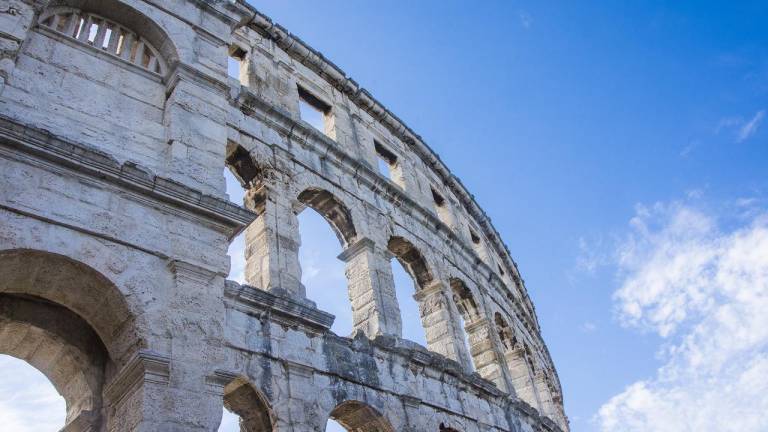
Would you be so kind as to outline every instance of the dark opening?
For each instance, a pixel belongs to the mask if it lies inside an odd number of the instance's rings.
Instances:
[[[438,207],[442,207],[445,203],[445,199],[432,187],[431,188],[431,192],[435,203]]]

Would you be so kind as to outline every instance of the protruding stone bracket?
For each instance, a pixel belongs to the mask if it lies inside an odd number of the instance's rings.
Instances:
[[[367,237],[363,237],[358,240],[354,243],[345,249],[337,258],[342,261],[348,262],[355,257],[360,253],[364,251],[373,252],[375,249],[375,245],[374,241]]]
[[[174,278],[177,282],[182,281],[192,282],[201,285],[209,285],[217,275],[217,273],[193,264],[178,260],[173,260],[169,262],[168,266],[172,273]]]
[[[267,314],[275,320],[291,326],[302,325],[318,331],[326,331],[331,327],[335,319],[334,315],[308,306],[304,303],[285,297],[276,295],[274,291],[267,292],[248,285],[240,285],[233,281],[227,281],[225,287],[225,296],[233,300],[248,312],[256,315]]]
[[[222,370],[215,370],[214,373],[206,377],[206,385],[208,393],[218,396],[224,396],[224,388],[231,382],[239,377],[239,374],[233,372]]]
[[[117,404],[124,397],[130,394],[137,388],[144,383],[150,383],[162,385],[168,385],[170,374],[170,358],[161,354],[152,351],[142,350],[137,353],[123,368],[105,389],[104,393],[108,401],[113,404]]]

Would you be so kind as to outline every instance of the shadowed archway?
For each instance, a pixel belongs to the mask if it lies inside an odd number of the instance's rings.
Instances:
[[[360,401],[347,401],[340,404],[331,412],[330,417],[350,432],[396,432],[388,420],[374,408]]]

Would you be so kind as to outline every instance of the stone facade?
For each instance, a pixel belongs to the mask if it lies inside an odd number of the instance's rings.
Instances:
[[[67,431],[216,431],[224,406],[240,416],[243,431],[322,431],[329,416],[351,431],[567,431],[561,388],[523,281],[505,245],[473,198],[421,138],[328,60],[242,0],[3,0],[0,11],[0,352],[23,359],[44,373],[67,401]],[[297,214],[309,206],[327,219],[342,245],[355,331],[349,339],[330,332],[333,316],[316,308],[301,284]],[[390,266],[391,259],[398,259],[414,280],[428,347],[401,339],[401,319]],[[228,243],[244,229],[246,238],[246,286],[229,281]],[[227,202],[223,172],[230,168],[247,192],[243,207]],[[301,119],[300,100],[315,107],[324,118],[322,132]],[[239,62],[240,79],[228,77],[228,61]],[[389,166],[389,178],[376,169],[382,161]]]

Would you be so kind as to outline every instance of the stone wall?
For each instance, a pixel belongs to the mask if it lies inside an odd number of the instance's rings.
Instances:
[[[239,415],[246,430],[322,431],[329,416],[353,431],[515,431],[568,430],[560,385],[521,276],[504,243],[473,198],[421,138],[328,60],[252,7],[239,1],[162,0],[11,0],[0,5],[0,352],[23,358],[48,376],[68,402],[67,430],[213,431],[218,427],[223,405]],[[297,214],[309,206],[324,216],[342,245],[355,331],[349,339],[330,332],[333,316],[317,309],[301,285]],[[395,258],[413,278],[428,347],[402,339],[401,319],[390,266]],[[247,286],[225,280],[228,270],[227,243],[245,230]],[[231,169],[247,191],[242,208],[226,201],[223,170]],[[23,311],[46,311],[81,335],[68,339]],[[300,100],[320,108],[324,123],[319,131],[300,117]],[[229,58],[240,62],[239,78],[227,76]],[[389,177],[378,171],[379,158],[389,166]],[[93,341],[93,351],[83,354],[86,341]]]

